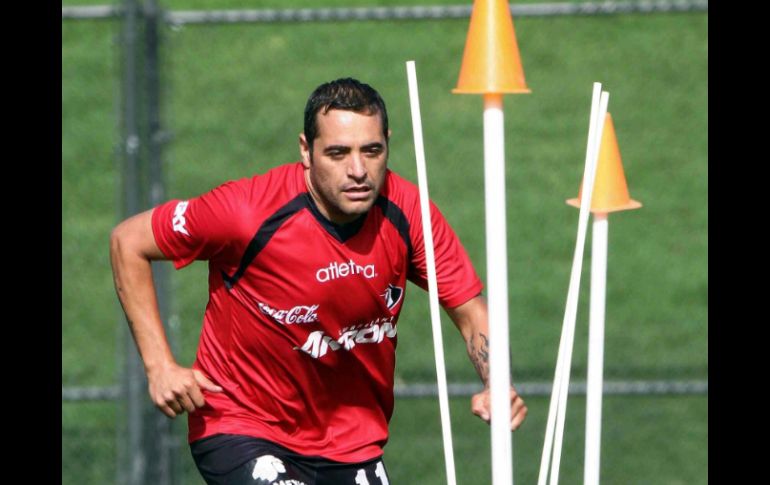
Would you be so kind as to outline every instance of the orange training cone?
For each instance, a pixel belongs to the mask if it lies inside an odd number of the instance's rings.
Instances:
[[[451,92],[470,94],[505,93],[531,93],[525,81],[509,5],[506,0],[475,0],[473,6],[467,38],[457,87]]]
[[[596,175],[591,203],[591,211],[595,213],[607,213],[638,208],[642,206],[640,202],[630,199],[623,168],[619,149],[611,116],[609,111],[606,116],[602,137]],[[581,183],[578,198],[566,200],[569,205],[579,208],[582,195],[582,181]]]

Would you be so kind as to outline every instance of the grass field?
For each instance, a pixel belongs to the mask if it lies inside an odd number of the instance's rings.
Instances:
[[[610,93],[610,105],[632,197],[645,205],[642,209],[610,216],[605,371],[607,378],[708,378],[708,14],[665,14],[515,19],[516,32],[530,94],[505,97],[511,352],[515,381],[550,380],[553,375],[575,241],[578,211],[563,202],[576,195],[582,174],[592,82],[599,80]],[[298,158],[297,141],[306,95],[319,83],[349,74],[377,87],[387,102],[392,128],[390,167],[416,182],[404,61],[416,60],[431,194],[461,238],[483,279],[485,274],[481,97],[450,94],[457,80],[468,19],[345,23],[191,26],[163,32],[164,123],[174,136],[164,153],[168,197],[189,198],[229,179],[243,177]],[[112,385],[117,379],[125,334],[109,271],[107,237],[120,215],[120,185],[116,148],[119,142],[119,24],[113,21],[62,21],[62,385]],[[601,477],[605,483],[707,484],[708,397],[611,397],[605,398]],[[393,483],[443,483],[443,463],[437,401],[430,399],[398,400],[386,457]],[[119,416],[113,404],[66,404],[62,406],[63,483],[103,483],[114,475],[115,423]],[[399,324],[397,377],[404,382],[435,381],[427,295],[412,285]],[[178,359],[185,364],[192,363],[206,297],[206,266],[200,262],[172,275],[173,313],[178,317]],[[489,482],[489,428],[469,414],[467,398],[451,400],[459,484]],[[515,480],[531,484],[537,475],[548,406],[547,398],[529,397],[530,418],[514,438]],[[575,483],[582,479],[584,399],[570,398],[561,482]],[[475,380],[461,341],[444,316],[445,348],[449,381]],[[589,265],[585,262],[572,378],[585,376]],[[162,1],[166,8],[253,8],[253,2]],[[264,8],[318,6],[316,1],[261,1]],[[201,483],[184,449],[184,483]],[[360,5],[446,4],[460,1],[379,1]],[[103,4],[97,1],[68,2],[63,5]],[[351,5],[338,0],[323,5]]]

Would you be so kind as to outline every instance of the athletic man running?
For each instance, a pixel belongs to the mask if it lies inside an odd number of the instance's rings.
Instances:
[[[111,254],[115,287],[145,367],[152,402],[170,418],[188,412],[190,446],[199,471],[209,484],[388,484],[387,472],[381,459],[394,404],[393,391],[397,323],[408,279],[427,290],[426,270],[418,189],[387,168],[390,133],[385,103],[371,86],[349,78],[322,84],[311,94],[305,109],[304,131],[299,137],[301,161],[280,166],[260,175],[229,182],[190,200],[172,200],[123,221],[112,231]],[[431,205],[438,282],[439,300],[459,330],[485,389],[472,398],[471,411],[489,422],[487,311],[480,281],[462,245],[435,205]],[[150,261],[170,259],[178,270],[196,260],[209,261],[209,294],[197,355],[192,368],[180,367],[170,351],[158,311]],[[527,415],[526,405],[511,387],[512,430],[517,428]]]

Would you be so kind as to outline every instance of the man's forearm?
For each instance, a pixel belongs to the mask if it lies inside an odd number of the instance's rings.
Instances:
[[[152,283],[137,290],[130,285],[115,278],[115,288],[124,311],[126,319],[147,373],[169,363],[174,362],[157,307],[157,302],[155,296],[154,287]],[[152,272],[148,269],[150,283],[152,280]],[[143,295],[136,293],[145,293],[150,292],[151,296],[147,294]]]
[[[467,352],[470,360],[485,387],[489,386],[489,368],[488,311],[486,302],[483,296],[478,295],[462,305],[446,310],[460,332],[466,343]]]
[[[487,335],[479,331],[473,331],[470,336],[466,341],[466,346],[469,357],[475,368],[477,373],[485,387],[489,386],[489,344]]]
[[[176,362],[169,346],[160,316],[152,272],[152,260],[166,259],[155,241],[152,230],[150,210],[127,219],[114,229],[110,241],[110,254],[116,292],[124,311],[135,342],[142,359],[148,379],[150,399],[167,416],[172,418],[186,412],[193,412],[206,404],[203,391],[222,392],[222,388],[214,383],[199,371],[179,366]]]
[[[154,240],[149,251],[146,247],[148,244],[145,238],[137,236],[142,228],[148,224],[148,216],[139,215],[123,223],[114,230],[111,238],[110,255],[116,292],[125,314],[131,331],[147,372],[174,362],[161,320],[152,275],[151,256],[158,256],[159,250],[155,253]]]

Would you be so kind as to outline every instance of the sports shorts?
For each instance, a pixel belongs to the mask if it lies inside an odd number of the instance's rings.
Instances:
[[[190,443],[191,453],[200,473],[208,485],[389,485],[389,479],[381,457],[358,463],[345,463],[333,461],[317,456],[307,456],[299,454],[268,440],[233,434],[218,434]]]

